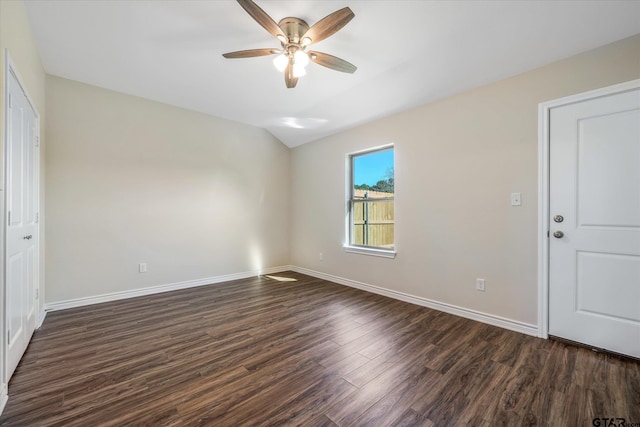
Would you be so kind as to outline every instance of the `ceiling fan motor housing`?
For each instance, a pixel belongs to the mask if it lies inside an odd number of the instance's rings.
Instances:
[[[283,42],[283,44],[289,44],[287,43],[299,44],[303,36],[309,29],[309,25],[303,20],[299,18],[293,17],[286,17],[279,21],[278,25],[282,30],[288,39],[286,43]]]

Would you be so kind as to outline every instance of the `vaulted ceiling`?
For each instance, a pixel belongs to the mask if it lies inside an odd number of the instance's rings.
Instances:
[[[25,2],[38,47],[47,73],[265,128],[291,148],[366,122],[517,74],[608,43],[640,33],[640,1],[405,1],[325,0],[303,1],[255,0],[276,21],[288,16],[300,17],[311,25],[335,10],[349,5],[356,17],[335,35],[315,45],[313,49],[338,56],[358,66],[355,74],[339,73],[311,63],[295,89],[285,88],[283,75],[274,68],[271,57],[243,59],[223,59],[224,52],[256,48],[279,47],[278,41],[261,27],[233,0],[194,1],[184,0],[87,1],[31,0]]]

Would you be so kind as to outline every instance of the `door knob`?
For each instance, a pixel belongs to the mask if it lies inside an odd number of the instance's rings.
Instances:
[[[558,238],[562,238],[564,235],[565,234],[561,231],[555,231],[553,234],[554,237]]]
[[[556,223],[560,223],[563,222],[564,219],[562,215],[555,215],[553,218],[553,219]]]
[[[32,238],[32,235],[26,235],[28,236],[24,236],[23,239],[28,240]]]

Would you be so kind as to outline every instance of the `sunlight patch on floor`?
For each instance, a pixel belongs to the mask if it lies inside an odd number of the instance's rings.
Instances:
[[[293,282],[298,280],[294,278],[283,277],[281,276],[265,275],[265,277],[281,282]]]

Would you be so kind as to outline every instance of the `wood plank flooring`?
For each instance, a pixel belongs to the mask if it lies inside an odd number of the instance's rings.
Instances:
[[[484,426],[513,425],[592,426],[594,418],[625,418],[627,423],[640,423],[640,364],[555,341],[542,340],[295,273],[277,274],[297,281],[277,281],[266,276],[50,313],[35,335],[9,386],[10,399],[0,419],[0,425],[25,426],[115,426],[148,425],[185,426],[299,425],[306,426]]]

